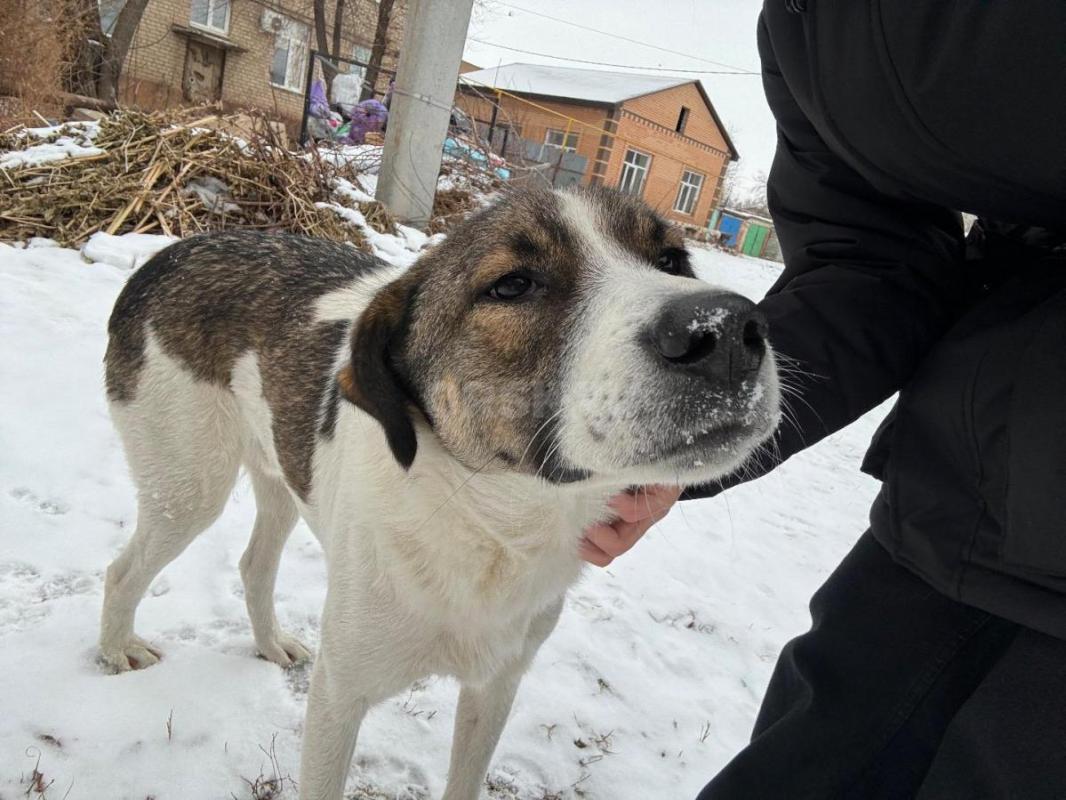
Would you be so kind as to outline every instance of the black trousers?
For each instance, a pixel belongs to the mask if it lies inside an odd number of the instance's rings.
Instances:
[[[942,596],[896,562],[868,532],[811,600],[812,629],[783,648],[749,744],[699,795],[701,800],[1066,800],[1066,641],[1041,634]]]

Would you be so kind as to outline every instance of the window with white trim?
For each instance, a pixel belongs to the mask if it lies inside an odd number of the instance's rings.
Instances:
[[[638,196],[642,195],[652,157],[648,154],[632,149],[627,149],[624,156],[619,186],[620,191]]]
[[[557,154],[560,150],[568,152],[575,152],[579,141],[579,132],[570,132],[560,129],[547,129],[541,151],[541,160],[546,160]]]
[[[702,174],[686,169],[682,173],[678,194],[674,206],[674,210],[687,215],[693,214],[697,203],[704,179]]]
[[[190,21],[193,25],[223,34],[227,33],[229,25],[231,0],[192,0],[191,5]]]
[[[352,58],[357,61],[362,63],[348,65],[348,74],[357,76],[361,84],[366,80],[367,67],[364,65],[368,64],[371,56],[371,50],[365,46],[355,45],[352,51]]]
[[[264,9],[262,21],[263,28],[274,33],[275,38],[269,78],[272,85],[296,91],[302,90],[307,66],[310,30],[308,25],[268,9]]]

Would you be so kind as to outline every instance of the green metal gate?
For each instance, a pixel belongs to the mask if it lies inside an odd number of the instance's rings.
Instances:
[[[741,251],[743,254],[757,257],[761,256],[770,232],[769,228],[753,222],[749,222],[748,228],[743,240],[741,247]]]

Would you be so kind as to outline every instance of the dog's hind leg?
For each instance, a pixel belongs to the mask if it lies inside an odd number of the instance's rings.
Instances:
[[[237,463],[235,458],[217,477],[216,482],[189,475],[163,475],[160,480],[141,484],[136,531],[122,552],[110,565],[106,573],[105,594],[101,621],[100,652],[103,661],[118,671],[143,668],[157,662],[161,654],[133,632],[136,609],[143,595],[159,572],[176,557],[219,516],[232,489],[237,475]]]
[[[240,561],[240,569],[245,591],[245,599],[258,650],[263,657],[284,667],[310,658],[310,653],[300,641],[280,630],[276,619],[274,597],[275,582],[284,545],[298,519],[298,510],[284,481],[249,465],[249,470],[257,506],[257,514],[250,542]]]
[[[494,751],[505,724],[521,679],[540,646],[555,627],[563,604],[559,601],[533,620],[527,635],[524,652],[519,660],[501,671],[484,685],[478,686],[462,685],[454,729],[448,783],[442,800],[477,800]]]
[[[138,496],[138,519],[134,535],[107,570],[100,636],[100,657],[117,672],[153,665],[161,655],[133,632],[137,606],[154,578],[220,515],[236,481],[242,446],[233,398],[228,389],[197,381],[161,352],[150,349],[134,401],[112,403],[112,417],[121,436]]]

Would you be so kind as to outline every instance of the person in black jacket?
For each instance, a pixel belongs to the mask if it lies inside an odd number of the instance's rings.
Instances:
[[[1066,799],[1066,2],[1058,0],[887,3],[874,0],[766,0],[758,31],[766,95],[778,125],[778,146],[768,185],[768,200],[787,266],[760,306],[769,320],[774,349],[798,365],[802,402],[794,404],[795,424],[782,426],[776,443],[786,459],[900,392],[895,408],[879,430],[862,468],[884,482],[870,514],[870,529],[811,601],[812,629],[784,647],[748,745],[702,792],[699,800],[999,800]],[[668,508],[675,495],[662,487],[651,492],[654,517],[641,519],[641,503],[619,500],[620,523],[590,530],[584,556],[600,565],[626,549]],[[979,216],[965,239],[959,210]],[[740,478],[688,494],[711,496]]]

